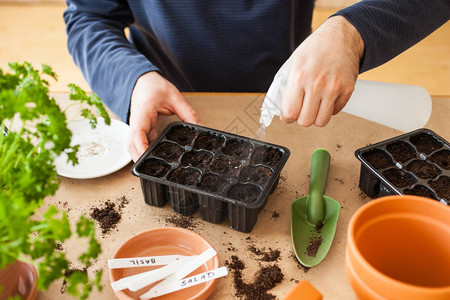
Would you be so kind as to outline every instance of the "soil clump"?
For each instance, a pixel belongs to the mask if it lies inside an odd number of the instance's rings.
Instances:
[[[270,248],[266,251],[265,247],[260,249],[258,247],[257,249],[254,245],[250,245],[248,248],[251,252],[258,256],[259,256],[259,260],[265,262],[271,262],[278,261],[280,257],[280,250],[276,249],[277,250],[274,250]]]
[[[391,160],[387,154],[387,153],[381,150],[377,149],[367,152],[362,155],[370,165],[378,169],[384,169],[395,165],[393,163]]]
[[[222,151],[224,154],[240,159],[245,159],[249,156],[253,149],[253,145],[251,143],[243,141],[235,140],[229,140],[226,144]]]
[[[195,230],[198,226],[198,222],[191,216],[185,216],[178,214],[172,214],[166,217],[165,218],[165,222],[173,225],[173,226],[191,230]]]
[[[219,156],[214,159],[210,165],[209,170],[212,172],[217,173],[224,176],[228,178],[236,176],[241,166],[241,162],[230,157],[223,156]]]
[[[162,161],[154,158],[149,158],[144,161],[141,165],[139,165],[138,171],[144,174],[150,175],[151,176],[160,178],[165,176],[170,168],[171,168],[169,165]]]
[[[242,169],[242,170],[239,177],[241,182],[252,182],[260,185],[264,185],[268,180],[272,174],[272,170],[269,168],[262,166],[247,166]]]
[[[442,168],[446,170],[449,170],[450,168],[450,151],[446,150],[442,150],[435,153],[430,157],[430,161],[437,164],[438,165]]]
[[[387,145],[386,149],[391,153],[395,160],[399,162],[404,163],[416,157],[417,156],[415,150],[407,143],[403,141],[400,141]]]
[[[420,178],[425,179],[432,179],[438,176],[441,172],[436,166],[425,161],[421,160],[415,160],[411,162],[410,162],[407,167],[406,169],[411,172],[413,173]]]
[[[450,177],[446,176],[442,176],[437,179],[437,180],[429,182],[430,187],[432,187],[436,192],[439,197],[445,199],[448,203],[450,200]]]
[[[163,142],[155,148],[152,152],[153,155],[163,159],[167,161],[168,162],[173,162],[178,160],[181,155],[184,151],[184,149],[178,145],[170,142]]]
[[[242,299],[251,300],[262,300],[277,299],[274,295],[268,292],[283,280],[284,276],[280,268],[276,264],[260,268],[257,272],[252,282],[248,283],[244,281],[242,272],[245,268],[245,264],[235,255],[231,256],[232,261],[230,262],[226,261],[225,263],[233,275],[233,281],[236,292],[236,296]]]
[[[438,149],[442,147],[442,144],[434,138],[434,137],[427,133],[422,133],[411,137],[410,140],[416,147],[418,151],[425,154],[429,154]]]
[[[202,149],[209,150],[211,151],[220,149],[222,147],[224,140],[224,138],[220,136],[205,132],[200,134],[197,138],[194,143],[194,149]]]
[[[175,142],[183,146],[188,145],[190,145],[196,136],[197,132],[197,131],[191,128],[185,126],[179,125],[181,126],[176,126],[172,127],[166,135],[166,138]]]
[[[406,173],[400,170],[396,169],[388,169],[382,173],[387,179],[389,181],[392,183],[397,187],[402,188],[409,186],[415,183],[415,179]]]
[[[260,146],[262,147],[257,147],[254,152],[251,159],[252,164],[263,164],[272,167],[276,166],[279,161],[280,161],[282,157],[282,153],[278,150],[273,148],[271,148],[264,146]]]
[[[184,154],[182,160],[181,159],[181,164],[185,166],[189,166],[196,167],[202,169],[208,165],[211,161],[213,157],[213,154],[209,152],[205,151],[191,151]]]
[[[406,195],[413,195],[420,196],[428,198],[435,199],[436,201],[436,198],[430,190],[426,187],[422,185],[416,185],[414,188],[405,190],[404,193]]]
[[[114,229],[121,219],[121,214],[116,208],[116,204],[109,200],[104,203],[103,207],[99,208],[96,207],[92,208],[91,217],[98,222],[101,229],[103,235],[110,233]]]

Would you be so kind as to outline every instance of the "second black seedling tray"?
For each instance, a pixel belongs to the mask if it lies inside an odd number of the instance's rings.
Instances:
[[[401,195],[407,194],[421,196],[437,200],[449,206],[450,200],[450,144],[444,139],[429,129],[422,128],[375,144],[356,150],[355,155],[361,161],[360,186],[362,191],[372,198],[396,194]]]
[[[259,212],[266,204],[269,196],[277,186],[280,174],[290,154],[288,148],[196,125],[180,122],[174,122],[169,124],[133,166],[131,172],[140,179],[145,202],[150,205],[161,207],[170,202],[174,211],[183,215],[192,215],[199,209],[203,219],[213,223],[221,223],[228,214],[230,227],[241,232],[250,232],[256,223]]]

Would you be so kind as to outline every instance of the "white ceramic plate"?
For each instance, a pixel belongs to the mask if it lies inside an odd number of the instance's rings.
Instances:
[[[96,178],[110,174],[122,168],[129,163],[131,159],[128,153],[126,144],[129,126],[121,121],[111,119],[111,126],[105,125],[103,118],[99,118],[96,129],[92,129],[88,120],[80,120],[69,122],[68,127],[73,133],[71,145],[80,145],[77,155],[79,164],[73,166],[67,162],[67,155],[63,154],[55,160],[56,169],[58,174],[65,177],[83,179]]]

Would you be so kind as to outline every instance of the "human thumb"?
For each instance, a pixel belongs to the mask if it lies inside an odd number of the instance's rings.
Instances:
[[[181,120],[185,122],[196,124],[198,124],[201,122],[199,116],[189,103],[180,95],[180,97],[177,97],[173,104],[172,105],[172,110],[175,115]]]

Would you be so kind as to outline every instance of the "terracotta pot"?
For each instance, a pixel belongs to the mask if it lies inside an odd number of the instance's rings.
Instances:
[[[30,300],[36,299],[37,295],[37,273],[36,269],[33,265],[19,261],[17,261],[13,264],[11,264],[0,270],[0,284],[2,287],[2,292],[0,295],[0,300],[4,300],[10,297],[15,296],[19,296],[23,299]]]
[[[403,299],[414,300],[425,299],[429,300],[450,299],[450,207],[430,199],[416,196],[387,196],[372,201],[361,207],[351,218],[348,229],[345,264],[348,279],[358,298],[363,299]]]
[[[165,227],[147,230],[132,237],[126,241],[117,249],[112,258],[126,258],[159,255],[197,255],[209,248],[214,248],[208,241],[198,234],[189,230],[180,228]],[[193,300],[206,300],[214,291],[218,282],[218,278],[210,281],[185,289],[172,293],[157,297],[158,300],[176,300],[180,299]],[[110,269],[109,272],[111,283],[125,277],[148,271],[158,267],[141,267],[137,268]],[[133,293],[127,289],[120,291],[115,291],[117,298],[121,300],[132,300],[139,299],[139,296],[156,284],[152,284]],[[192,275],[215,269],[219,267],[219,260],[217,254],[201,267],[190,274]]]

